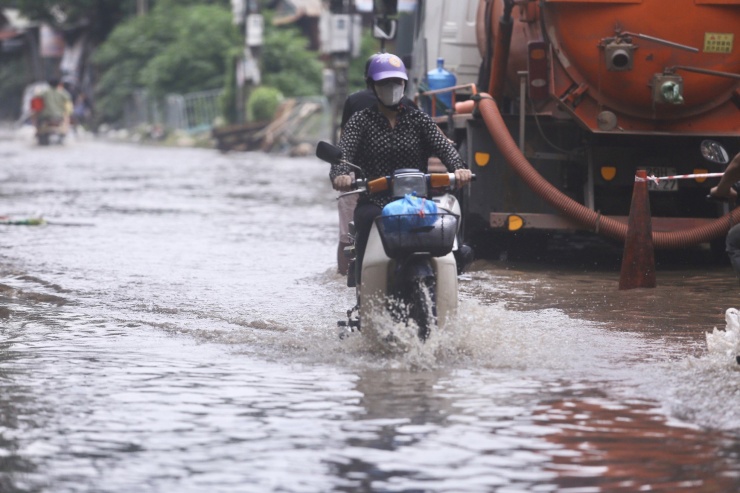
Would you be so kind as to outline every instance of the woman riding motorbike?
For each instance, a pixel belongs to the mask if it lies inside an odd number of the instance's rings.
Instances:
[[[390,175],[395,170],[405,168],[415,168],[427,173],[428,158],[436,155],[450,172],[454,172],[457,186],[461,187],[470,182],[472,175],[451,143],[428,115],[401,103],[408,78],[405,67],[400,58],[392,54],[383,54],[375,57],[370,63],[368,74],[374,92],[378,100],[377,105],[355,113],[347,123],[342,132],[339,144],[343,152],[342,159],[360,167],[368,180]],[[356,254],[356,280],[360,281],[361,266],[369,233],[375,218],[381,214],[382,208],[392,200],[390,195],[360,196],[354,215],[356,234],[355,242]],[[334,188],[339,191],[349,191],[351,187],[350,167],[342,163],[332,164],[330,176]]]

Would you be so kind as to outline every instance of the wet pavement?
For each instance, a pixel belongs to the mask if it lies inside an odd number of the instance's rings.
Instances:
[[[725,328],[725,310],[737,305],[738,285],[728,264],[710,264],[692,252],[660,258],[657,289],[618,291],[618,262],[587,266],[581,261],[596,251],[588,244],[540,255],[477,262],[460,278],[461,310],[454,322],[424,345],[389,347],[361,334],[339,341],[335,324],[352,304],[353,294],[335,272],[336,210],[325,164],[314,158],[291,158],[250,153],[224,155],[209,149],[176,149],[78,140],[63,147],[38,148],[25,140],[0,140],[0,213],[15,219],[45,217],[46,226],[0,226],[0,491],[5,492],[479,492],[732,492],[740,489],[740,370],[729,353],[708,350],[705,333]]]

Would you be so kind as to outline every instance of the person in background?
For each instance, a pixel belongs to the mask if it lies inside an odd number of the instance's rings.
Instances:
[[[376,105],[357,112],[348,120],[342,132],[339,144],[345,160],[360,167],[368,180],[385,176],[400,168],[415,168],[427,173],[429,158],[433,155],[439,158],[449,172],[454,172],[457,185],[462,187],[471,181],[472,175],[456,150],[428,114],[403,104],[402,100],[408,78],[404,64],[399,57],[391,54],[380,54],[372,59],[368,68],[368,77],[377,100]],[[370,230],[374,219],[380,215],[383,207],[393,199],[388,195],[379,194],[373,196],[361,195],[354,213],[356,232],[356,282],[360,282],[361,265]],[[341,192],[350,191],[352,183],[349,166],[341,162],[331,165],[330,178],[334,188]]]
[[[88,121],[91,115],[91,109],[86,93],[80,91],[76,98],[72,114],[72,121],[76,132],[80,126],[84,126]]]
[[[59,79],[49,79],[49,88],[42,95],[44,106],[38,117],[44,120],[62,122],[65,128],[69,125],[70,116],[72,112],[72,101],[71,97]]]
[[[344,253],[344,249],[351,245],[349,237],[349,224],[352,219],[358,198],[356,194],[338,198],[339,232],[339,240],[337,250],[337,259],[338,271],[342,276],[348,273],[349,262]],[[368,57],[364,72],[366,88],[351,94],[345,99],[340,127],[342,131],[350,117],[357,112],[377,105],[378,101],[372,87],[372,81],[368,76],[368,69],[372,60],[383,53],[377,53]],[[412,108],[418,109],[417,105],[410,99],[404,96],[400,103]]]
[[[737,191],[731,186],[740,180],[740,153],[737,153],[727,167],[717,186],[713,187],[710,191],[710,196],[721,199],[726,199],[734,204],[738,196]],[[726,250],[739,281],[740,279],[740,224],[735,224],[729,231],[726,238]]]

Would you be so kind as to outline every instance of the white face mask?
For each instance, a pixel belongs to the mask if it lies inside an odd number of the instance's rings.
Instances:
[[[378,97],[383,104],[390,107],[397,105],[402,99],[404,92],[404,83],[397,84],[393,84],[380,85],[376,85],[375,90]]]

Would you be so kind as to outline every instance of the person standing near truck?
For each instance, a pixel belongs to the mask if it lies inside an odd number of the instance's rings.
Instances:
[[[727,167],[718,184],[710,190],[710,196],[717,198],[729,200],[733,205],[738,197],[737,191],[731,186],[740,180],[740,153],[737,153]],[[735,224],[729,231],[726,238],[726,250],[739,281],[740,279],[740,224]]]

